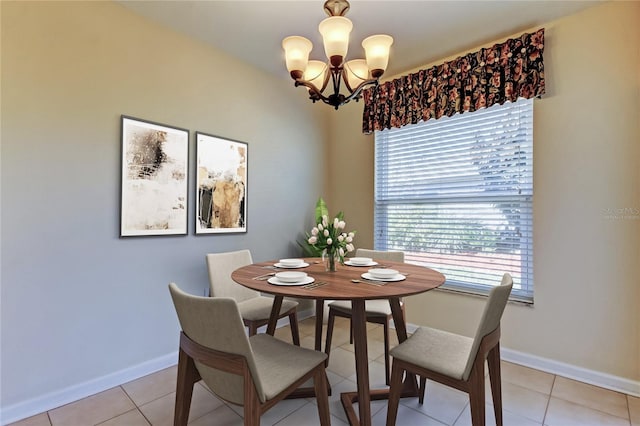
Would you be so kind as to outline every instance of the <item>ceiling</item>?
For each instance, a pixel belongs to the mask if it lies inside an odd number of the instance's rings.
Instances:
[[[496,0],[492,1],[478,0],[411,0],[352,0],[350,9],[346,16],[353,21],[348,60],[365,56],[360,43],[367,35],[385,33],[394,36],[389,66],[386,75],[400,74],[409,70],[510,36],[595,5],[605,0]],[[272,1],[264,0],[193,1],[189,0],[161,1],[119,0],[118,2],[138,14],[167,26],[174,30],[205,42],[265,71],[284,78],[290,78],[284,64],[284,54],[280,42],[288,35],[300,35],[309,38],[315,44],[309,59],[326,60],[317,26],[326,16],[323,10],[323,0]]]

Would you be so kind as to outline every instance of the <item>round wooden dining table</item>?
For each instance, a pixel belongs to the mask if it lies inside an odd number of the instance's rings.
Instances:
[[[341,399],[351,425],[371,425],[370,400],[388,398],[388,389],[370,390],[369,381],[365,305],[366,300],[385,299],[389,301],[398,338],[400,343],[407,339],[406,325],[404,320],[400,303],[400,298],[425,292],[438,287],[444,283],[445,279],[444,275],[432,269],[407,263],[380,260],[378,267],[394,269],[407,278],[400,281],[387,282],[382,284],[366,280],[360,276],[371,267],[362,267],[339,265],[336,272],[328,272],[318,258],[305,258],[305,262],[308,266],[294,270],[305,272],[315,279],[313,285],[275,285],[268,282],[268,278],[276,273],[288,269],[276,269],[274,265],[277,261],[260,262],[242,267],[234,271],[231,276],[234,281],[253,290],[274,295],[274,301],[267,329],[268,334],[274,334],[283,298],[288,297],[303,299],[314,299],[316,303],[315,336],[315,350],[322,351],[322,330],[324,306],[324,300],[350,300],[352,304],[352,319],[357,385],[357,392],[341,393]],[[405,395],[417,395],[417,387],[415,376],[405,380]],[[353,407],[353,402],[358,402],[359,410],[359,418]]]

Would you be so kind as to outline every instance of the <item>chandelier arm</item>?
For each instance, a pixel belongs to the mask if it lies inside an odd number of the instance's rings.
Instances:
[[[342,71],[342,79],[344,80],[345,84],[345,86],[348,90],[351,95],[354,91],[350,85],[347,73],[347,69],[345,66]]]
[[[296,87],[300,86],[304,86],[308,88],[310,92],[310,97],[313,101],[320,100],[327,103],[328,99],[322,94],[322,90],[320,90],[312,83],[308,81],[301,79],[296,79],[295,82]]]
[[[358,101],[361,93],[364,88],[370,85],[374,85],[377,86],[379,82],[377,79],[371,79],[364,81],[355,88],[348,96],[335,92],[328,96],[324,96],[320,90],[313,84],[308,81],[300,79],[295,80],[295,87],[304,86],[309,89],[310,99],[314,102],[319,101],[332,106],[337,110],[341,106],[353,100]]]
[[[341,79],[341,75],[343,68],[341,67],[332,67],[330,70],[334,94],[339,94],[340,92]]]
[[[370,80],[366,80],[361,83],[352,91],[350,95],[345,98],[344,103],[346,103],[353,99],[358,100],[363,89],[369,85],[373,85],[377,86],[379,84],[379,80],[377,79],[368,79]]]

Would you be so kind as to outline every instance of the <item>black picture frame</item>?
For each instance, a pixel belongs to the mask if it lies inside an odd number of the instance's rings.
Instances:
[[[196,185],[195,234],[214,234],[247,233],[248,158],[248,143],[200,132],[196,132]]]
[[[172,235],[186,235],[188,231],[188,186],[189,134],[188,130],[127,116],[121,115],[121,141],[122,145],[120,227],[120,237]]]

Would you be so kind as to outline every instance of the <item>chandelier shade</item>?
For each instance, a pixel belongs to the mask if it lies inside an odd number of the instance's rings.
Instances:
[[[359,99],[363,88],[370,85],[376,85],[388,66],[389,54],[393,40],[391,36],[382,34],[369,36],[362,43],[366,59],[357,59],[346,61],[349,44],[349,37],[354,25],[349,19],[343,16],[350,8],[348,0],[327,0],[324,5],[324,11],[331,16],[320,22],[318,29],[322,37],[327,63],[308,59],[314,45],[308,39],[298,36],[286,37],[282,43],[285,54],[286,67],[295,82],[295,86],[306,86],[312,102],[321,101],[332,106],[336,109],[350,101]],[[324,94],[331,80],[332,93]]]

